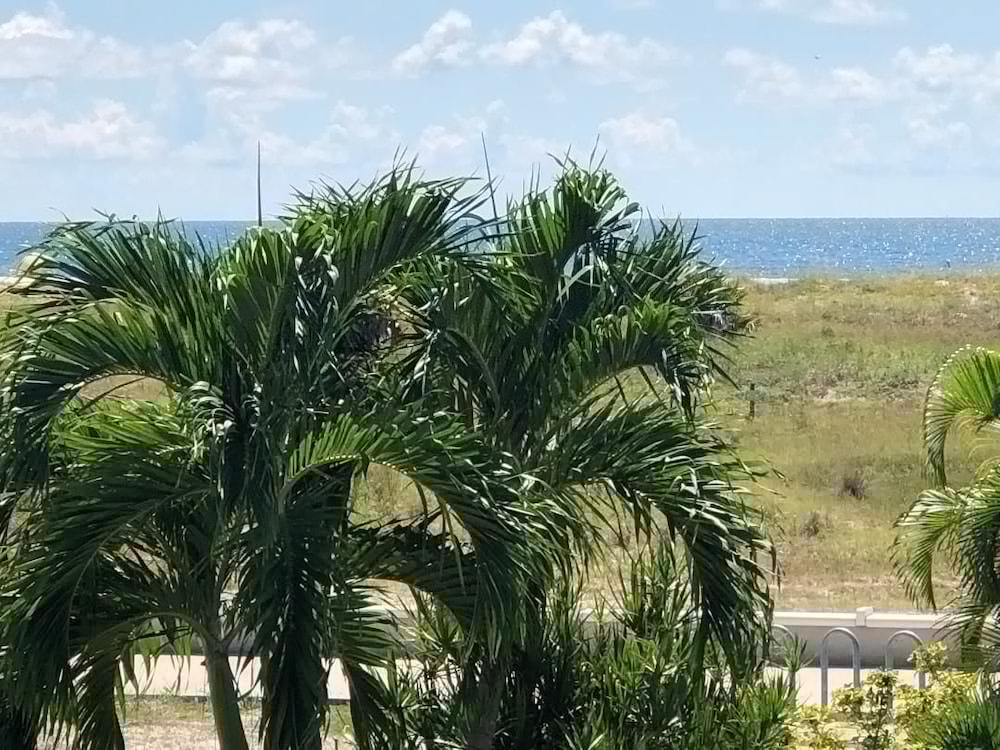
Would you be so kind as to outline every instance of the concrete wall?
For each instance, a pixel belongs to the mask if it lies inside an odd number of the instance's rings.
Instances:
[[[806,666],[818,666],[820,662],[820,650],[824,637],[834,628],[845,628],[855,635],[859,642],[862,668],[878,668],[885,664],[886,645],[896,632],[910,631],[924,642],[954,640],[942,631],[941,616],[884,612],[876,612],[871,608],[860,608],[852,612],[776,612],[774,619],[775,628],[774,637],[777,642],[785,635],[781,628],[785,628],[800,639],[805,647]],[[852,667],[852,647],[848,637],[839,632],[830,635],[828,642],[830,665],[836,667]],[[911,638],[900,636],[894,640],[890,650],[894,668],[905,669],[915,645]],[[951,649],[950,658],[954,661],[957,657],[956,649]]]
[[[785,630],[797,637],[805,648],[803,666],[819,667],[821,645],[825,636],[834,628],[846,628],[859,640],[862,668],[877,669],[885,664],[886,643],[899,631],[910,631],[924,642],[948,640],[941,630],[940,616],[883,612],[876,612],[869,607],[853,611],[827,612],[788,611],[775,613],[773,636],[777,643],[787,636]],[[851,641],[841,633],[835,633],[828,638],[830,667],[852,667]],[[915,646],[911,638],[897,637],[891,649],[894,669],[905,669],[909,667],[908,660]],[[231,644],[230,654],[234,656],[247,654],[251,640],[245,637]],[[402,610],[387,610],[404,627],[409,620],[409,614]],[[951,649],[950,658],[954,661],[958,649]],[[201,651],[196,643],[196,653]]]

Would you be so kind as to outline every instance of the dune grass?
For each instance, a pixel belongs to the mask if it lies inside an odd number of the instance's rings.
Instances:
[[[740,389],[718,388],[719,419],[739,432],[740,443],[749,455],[767,460],[778,473],[762,483],[776,494],[757,493],[771,521],[784,573],[778,607],[841,608],[846,607],[907,608],[911,606],[893,573],[891,546],[894,536],[892,524],[926,486],[921,443],[921,417],[924,392],[944,358],[967,343],[995,347],[1000,339],[1000,275],[907,276],[840,281],[823,278],[770,286],[747,283],[747,305],[760,321],[754,337],[741,345],[731,369]],[[963,482],[991,449],[966,438],[952,442],[949,459],[952,482]],[[749,384],[754,383],[755,419],[749,422]],[[946,590],[952,582],[943,574],[939,584]]]
[[[934,277],[915,275],[842,281],[815,278],[783,285],[763,285],[747,282],[747,307],[758,319],[757,335],[742,345],[731,372],[740,383],[756,383],[759,398],[771,402],[853,399],[882,400],[919,400],[943,357],[967,343],[987,345],[1000,334],[1000,275]]]
[[[925,390],[944,358],[963,345],[1000,346],[1000,274],[960,275],[941,276],[910,275],[843,280],[815,278],[778,285],[761,285],[748,280],[746,305],[758,320],[756,331],[734,351],[730,371],[738,386],[720,385],[715,392],[715,417],[736,435],[746,456],[768,462],[775,472],[757,489],[756,500],[767,514],[778,548],[783,577],[776,598],[781,608],[912,608],[892,569],[893,523],[925,487],[921,442],[921,412]],[[359,487],[357,512],[369,518],[416,511],[421,505],[415,489],[390,470],[376,468]],[[951,480],[961,483],[991,448],[980,446],[971,458],[971,440],[953,441],[950,452]],[[161,392],[157,383],[120,381],[91,385],[91,390],[121,385],[116,394],[142,398],[156,397]],[[591,584],[595,593],[617,581],[618,559],[608,560]],[[751,382],[756,416],[748,421]],[[943,574],[940,583],[945,590],[953,583]]]

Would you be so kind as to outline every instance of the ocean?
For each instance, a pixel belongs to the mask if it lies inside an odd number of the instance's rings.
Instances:
[[[735,273],[769,278],[790,278],[812,273],[832,273],[845,276],[913,271],[979,270],[1000,269],[1000,218],[965,218],[887,219],[712,219],[684,222],[689,228],[697,230],[706,253]],[[8,271],[15,263],[17,253],[42,238],[50,225],[30,222],[0,223],[0,267]],[[219,221],[198,221],[184,223],[184,231],[197,234],[211,242],[225,244],[249,226],[252,222]]]

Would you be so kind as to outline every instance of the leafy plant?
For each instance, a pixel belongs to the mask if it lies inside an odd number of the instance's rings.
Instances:
[[[209,250],[180,235],[169,225],[122,222],[63,225],[42,242],[0,338],[0,431],[7,449],[0,460],[1,528],[18,512],[1,592],[11,598],[0,622],[14,701],[36,724],[72,728],[81,748],[122,748],[123,739],[115,702],[122,665],[129,674],[134,658],[196,641],[204,651],[217,734],[223,750],[244,749],[247,742],[228,656],[232,643],[249,637],[252,655],[261,659],[261,733],[265,748],[318,748],[327,707],[327,657],[338,654],[357,695],[364,689],[364,667],[384,663],[391,623],[372,611],[372,580],[394,580],[431,593],[468,626],[494,636],[519,619],[514,592],[522,580],[546,580],[552,504],[536,503],[529,488],[515,495],[500,458],[457,418],[421,400],[387,389],[377,372],[392,343],[382,324],[397,278],[416,263],[480,264],[464,250],[479,225],[473,213],[483,193],[467,192],[465,181],[429,181],[402,167],[370,185],[327,192],[327,220],[291,219],[283,227],[252,229],[228,247]],[[420,517],[360,523],[352,516],[355,479],[374,463],[404,473],[435,500]],[[156,379],[166,388],[162,400],[143,402],[116,399],[111,377]]]
[[[861,750],[890,750],[893,744],[893,700],[898,678],[897,673],[883,670],[870,675],[859,688],[846,688],[836,691],[834,697],[834,710],[845,715],[857,731],[855,742]]]
[[[714,378],[723,377],[730,344],[747,329],[740,307],[741,292],[720,271],[699,258],[697,242],[676,224],[653,222],[640,227],[638,210],[607,170],[566,163],[551,190],[530,189],[522,198],[510,201],[496,233],[486,235],[482,252],[486,268],[415,264],[397,288],[411,318],[398,332],[402,355],[393,374],[405,394],[436,401],[439,410],[456,413],[511,465],[522,490],[536,490],[563,521],[551,546],[563,552],[556,564],[564,578],[572,578],[602,553],[607,537],[625,526],[640,545],[670,540],[686,549],[702,648],[711,639],[732,661],[760,640],[761,625],[770,607],[766,559],[774,553],[756,514],[745,506],[737,483],[753,475],[699,410]],[[489,747],[503,722],[497,700],[513,667],[534,650],[541,627],[532,613],[546,611],[546,588],[537,584],[516,592],[526,619],[510,628],[504,641],[469,644],[461,680],[467,706],[478,705],[465,742],[476,747]],[[303,205],[303,215],[322,217],[328,210],[322,197]]]
[[[848,744],[838,731],[836,719],[831,708],[811,705],[798,706],[793,727],[793,747],[801,747],[810,750],[847,750]]]
[[[319,186],[295,197],[279,227],[252,229],[227,248],[205,248],[161,223],[74,224],[59,228],[40,245],[0,339],[0,436],[9,450],[0,458],[0,529],[18,513],[2,590],[15,602],[0,618],[14,700],[34,722],[73,729],[82,747],[118,749],[124,744],[114,698],[134,658],[197,643],[205,652],[216,729],[223,750],[248,746],[227,653],[245,639],[261,662],[261,734],[265,748],[319,748],[326,711],[327,656],[337,654],[350,682],[353,725],[364,747],[406,748],[438,736],[471,748],[534,747],[575,727],[580,742],[658,742],[674,737],[678,720],[712,743],[745,727],[768,744],[784,730],[783,684],[760,685],[756,652],[766,632],[773,551],[758,515],[745,505],[739,483],[755,475],[702,413],[712,383],[725,374],[729,348],[748,328],[739,288],[699,255],[697,239],[672,222],[639,227],[640,214],[610,172],[566,163],[551,190],[530,189],[494,223],[478,218],[485,193],[462,180],[427,180],[405,165],[367,186]],[[645,589],[628,616],[578,653],[577,612],[568,593],[552,594],[557,580],[576,580],[624,523],[639,542],[683,555],[684,567]],[[411,589],[431,638],[418,681],[397,667],[393,622],[373,611],[379,581],[397,582]],[[401,473],[416,486],[422,507],[408,516],[358,517],[357,483],[373,464]],[[163,398],[145,403],[118,399],[113,377],[161,382]],[[701,668],[710,663],[719,679],[705,680]]]
[[[934,750],[997,750],[1000,746],[1000,706],[995,699],[976,699],[964,701],[937,715],[934,721],[929,722],[923,733],[918,737],[924,747]]]
[[[943,643],[935,642],[921,646],[912,654],[913,668],[926,674],[929,685],[921,690],[898,682],[896,672],[881,671],[868,676],[860,688],[846,688],[835,691],[833,708],[803,706],[798,709],[794,729],[796,745],[811,750],[846,750],[849,746],[844,736],[853,733],[852,747],[868,750],[937,750],[950,731],[961,732],[954,736],[965,736],[971,726],[983,727],[989,724],[985,710],[977,718],[975,710],[968,707],[978,702],[977,674],[946,669],[947,650]]]
[[[1000,470],[994,457],[984,461],[970,485],[960,488],[949,487],[945,462],[945,444],[952,430],[968,427],[980,438],[986,438],[1000,426],[1000,353],[980,348],[963,348],[946,360],[929,388],[924,408],[924,444],[928,471],[936,486],[925,491],[897,521],[896,561],[912,599],[935,608],[934,569],[943,556],[959,578],[959,591],[949,614],[950,627],[961,636],[966,661],[984,665],[997,658],[997,632],[993,623],[1000,612],[1000,587],[996,571],[996,531],[1000,523]]]
[[[0,692],[0,746],[6,750],[36,750],[37,746],[36,729],[31,722],[29,717]]]
[[[895,715],[897,726],[908,737],[925,737],[930,733],[929,729],[943,715],[962,705],[973,701],[976,695],[977,677],[974,673],[946,670],[947,649],[943,643],[934,642],[925,645],[915,651],[912,660],[914,669],[927,675],[928,685],[925,689],[918,689],[910,685],[897,685]]]
[[[540,614],[538,638],[523,642],[507,673],[498,681],[504,686],[498,702],[499,729],[492,746],[511,750],[597,748],[718,748],[722,750],[778,750],[790,742],[795,700],[790,678],[764,678],[762,664],[753,653],[745,655],[738,678],[730,665],[700,648],[699,627],[686,574],[668,547],[636,562],[611,610],[583,611],[575,588],[563,585],[550,591]],[[417,670],[391,669],[386,683],[394,706],[402,707],[393,730],[380,736],[380,747],[449,747],[461,744],[481,706],[468,700],[468,675],[490,663],[479,655],[470,665],[467,652],[478,645],[438,608],[423,606],[415,613],[418,649],[408,655],[417,661]]]

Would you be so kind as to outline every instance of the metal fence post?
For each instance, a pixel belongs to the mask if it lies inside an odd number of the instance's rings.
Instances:
[[[861,686],[860,644],[857,638],[849,629],[842,627],[835,627],[828,631],[824,636],[821,643],[820,656],[821,680],[821,706],[827,706],[829,702],[829,655],[828,642],[830,637],[835,634],[843,634],[849,639],[852,647],[853,683],[856,688]]]
[[[902,637],[909,638],[918,649],[923,643],[922,639],[912,631],[906,630],[902,630],[894,633],[887,641],[884,650],[884,662],[887,670],[893,670],[893,656],[891,651],[891,647],[893,643],[897,638]],[[918,686],[921,690],[926,687],[926,676],[924,672],[918,672]]]
[[[791,630],[785,626],[778,624],[772,624],[771,629],[771,638],[772,642],[775,642],[774,635],[775,632],[780,633],[784,636],[784,640],[789,640],[795,643],[795,637]],[[796,675],[790,672],[789,677],[791,682],[791,686],[793,690],[797,689],[797,682]]]

